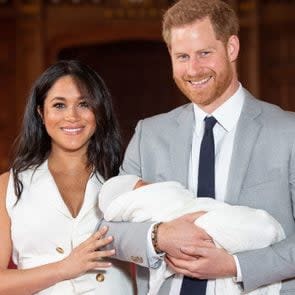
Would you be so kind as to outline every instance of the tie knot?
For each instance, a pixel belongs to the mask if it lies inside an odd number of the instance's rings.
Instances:
[[[217,121],[212,115],[211,117],[207,117],[203,120],[205,120],[205,130],[212,130],[214,126],[217,122]]]

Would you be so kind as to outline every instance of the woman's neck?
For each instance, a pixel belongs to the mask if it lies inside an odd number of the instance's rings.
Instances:
[[[74,174],[76,172],[88,171],[89,169],[88,164],[87,157],[86,153],[74,152],[52,151],[49,156],[48,159],[48,167],[56,172],[61,172]]]

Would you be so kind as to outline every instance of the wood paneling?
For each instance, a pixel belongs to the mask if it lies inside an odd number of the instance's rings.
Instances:
[[[183,99],[177,91],[171,79],[170,64],[165,47],[161,40],[161,14],[174,1],[163,0],[11,0],[1,0],[0,5],[0,93],[1,97],[0,120],[0,170],[2,171],[8,167],[8,156],[12,142],[17,133],[26,99],[32,83],[45,68],[60,57],[85,57],[89,63],[95,66],[109,85],[114,95],[119,109],[126,140],[138,118],[167,110],[177,104]],[[238,67],[241,81],[251,92],[266,100],[280,105],[285,108],[295,111],[293,97],[295,93],[294,84],[291,80],[294,74],[295,37],[292,29],[295,25],[295,2],[288,0],[227,0],[237,11],[241,20],[241,49]],[[144,83],[132,82],[133,77],[144,77]],[[117,63],[129,61],[130,66],[124,64],[120,69]],[[143,75],[143,67],[147,73]]]
[[[3,172],[8,166],[8,160],[11,146],[16,134],[16,122],[18,119],[15,112],[16,102],[15,82],[16,78],[15,73],[16,68],[15,59],[16,59],[15,50],[16,45],[15,40],[15,31],[16,27],[15,22],[15,16],[12,9],[0,7],[0,9],[4,9],[0,15],[0,100],[1,104],[0,111],[0,172]]]
[[[271,24],[262,27],[261,49],[261,53],[264,57],[261,61],[261,67],[263,70],[263,75],[260,76],[261,90],[262,88],[261,98],[279,105],[286,109],[295,111],[295,103],[294,99],[295,95],[295,85],[293,80],[295,75],[295,32],[293,29],[294,25],[279,24],[270,25]]]

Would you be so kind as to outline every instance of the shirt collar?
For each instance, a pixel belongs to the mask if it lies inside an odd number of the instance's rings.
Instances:
[[[201,109],[197,104],[193,104],[194,109],[195,123],[195,131],[199,136],[203,130],[204,120],[206,116],[214,116],[216,119],[219,125],[223,127],[225,131],[230,132],[236,125],[241,113],[244,100],[244,96],[243,89],[240,83],[237,91],[227,100],[211,114],[208,114]]]

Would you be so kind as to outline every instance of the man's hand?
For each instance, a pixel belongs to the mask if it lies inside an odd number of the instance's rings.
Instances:
[[[236,276],[236,265],[233,256],[229,254],[223,249],[218,248],[214,248],[196,247],[191,246],[189,247],[183,247],[179,250],[189,258],[187,259],[180,259],[167,255],[165,259],[167,264],[171,269],[177,273],[180,273],[187,276],[202,279],[212,279],[222,277],[232,277]]]
[[[195,213],[187,214],[180,217],[171,221],[161,224],[158,229],[158,242],[157,244],[159,249],[164,252],[168,255],[175,258],[182,259],[189,259],[188,255],[190,255],[180,251],[180,247],[187,247],[191,246],[198,247],[215,247],[210,236],[202,229],[194,224],[194,221],[206,212],[197,212]]]

